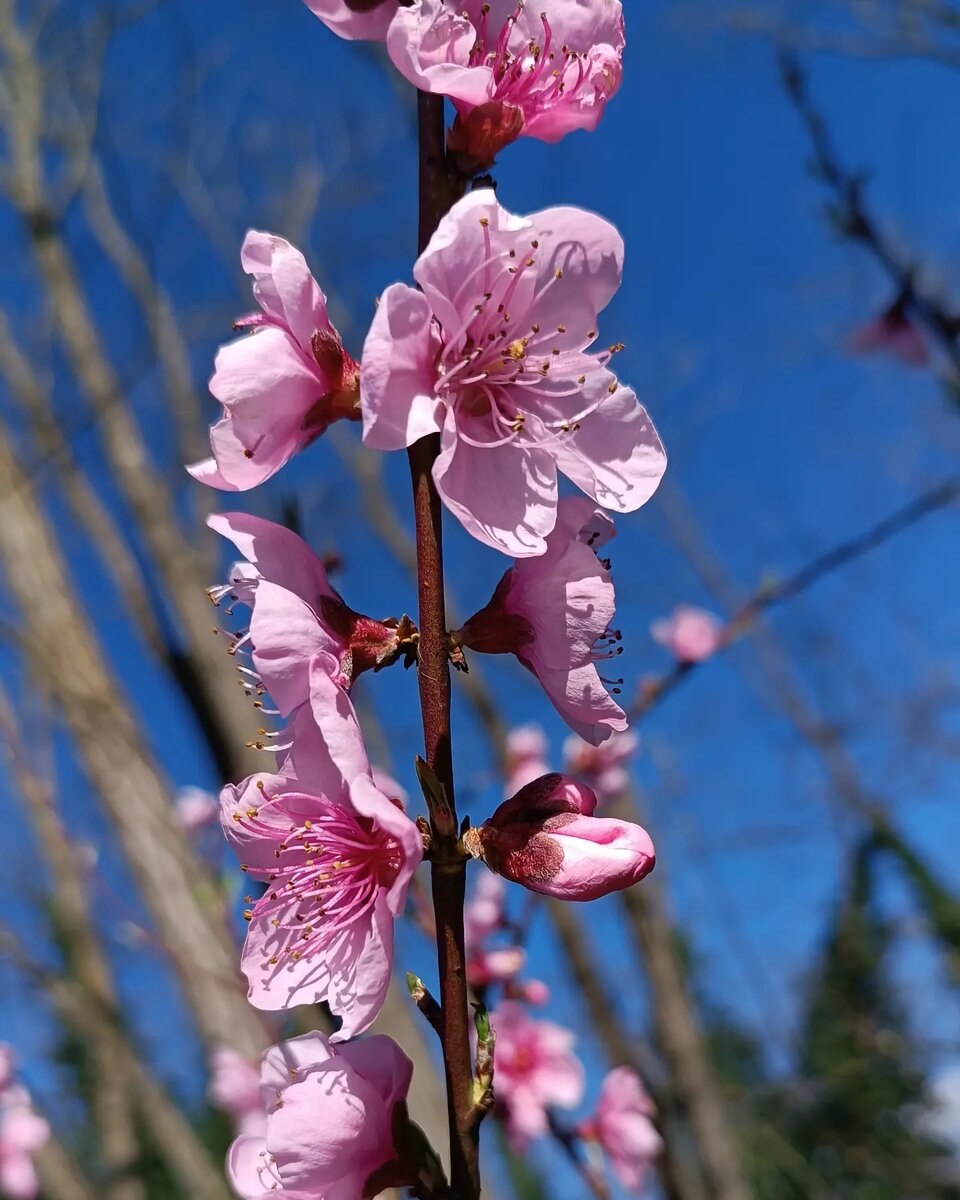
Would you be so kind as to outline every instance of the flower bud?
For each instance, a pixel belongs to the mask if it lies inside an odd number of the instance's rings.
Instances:
[[[651,871],[655,863],[655,851],[649,835],[639,825],[615,819],[594,818],[592,814],[598,801],[593,791],[560,774],[550,774],[530,783],[498,808],[491,819],[481,827],[468,830],[463,839],[466,850],[497,873],[538,893],[571,900],[592,900],[633,885]]]

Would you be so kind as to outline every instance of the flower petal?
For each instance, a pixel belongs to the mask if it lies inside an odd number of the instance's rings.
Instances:
[[[361,374],[361,404],[364,443],[376,450],[396,450],[411,445],[422,437],[439,431],[438,412],[441,406],[434,389],[436,377],[434,363],[438,345],[429,304],[421,293],[403,284],[395,284],[384,291],[364,345]]]

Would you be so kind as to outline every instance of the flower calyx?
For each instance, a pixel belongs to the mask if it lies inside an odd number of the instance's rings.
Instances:
[[[471,177],[492,167],[499,152],[520,137],[525,123],[522,108],[501,100],[491,100],[476,107],[466,115],[459,114],[448,133],[448,149],[455,161],[457,168],[463,175]]]
[[[341,666],[346,676],[352,680],[366,670],[380,671],[402,659],[407,669],[416,662],[419,634],[416,624],[406,615],[399,618],[387,618],[381,621],[356,612],[338,599],[325,595],[319,599],[320,614],[324,622],[345,641],[346,648],[341,657]]]

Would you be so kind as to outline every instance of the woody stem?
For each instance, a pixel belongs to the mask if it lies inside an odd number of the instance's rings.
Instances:
[[[452,1200],[476,1200],[479,1196],[478,1129],[472,1119],[472,1067],[466,982],[463,915],[466,874],[465,859],[459,850],[450,726],[451,690],[445,615],[441,507],[431,471],[441,448],[438,434],[419,440],[409,451],[415,513],[419,615],[418,678],[427,763],[446,794],[446,810],[431,806],[432,840],[432,890],[436,921],[440,987],[440,1029],[447,1091],[450,1134]],[[447,170],[443,97],[418,93],[420,184],[420,216],[419,245],[422,252],[453,199]]]

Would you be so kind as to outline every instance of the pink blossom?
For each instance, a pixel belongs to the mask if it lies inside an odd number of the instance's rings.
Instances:
[[[595,1117],[581,1124],[579,1132],[583,1138],[597,1141],[608,1157],[612,1170],[623,1185],[635,1194],[643,1191],[650,1168],[663,1149],[663,1144],[652,1120],[656,1111],[638,1076],[630,1068],[622,1067],[610,1072],[604,1081]]]
[[[229,1149],[226,1169],[233,1188],[243,1200],[263,1200],[279,1192],[298,1200],[351,1200],[379,1193],[381,1186],[367,1186],[373,1177],[397,1186],[414,1181],[416,1173],[398,1163],[392,1128],[398,1106],[404,1106],[412,1075],[412,1064],[390,1037],[377,1036],[337,1046],[317,1031],[269,1048],[263,1058],[260,1080],[261,1103],[266,1112],[266,1134],[240,1136]]]
[[[528,1141],[547,1134],[549,1128],[547,1108],[573,1108],[581,1101],[584,1088],[584,1069],[573,1049],[576,1040],[573,1033],[551,1022],[532,1019],[521,1004],[514,1001],[503,1001],[491,1015],[491,1024],[496,1034],[496,1099],[503,1109],[511,1142],[516,1149],[523,1149]]]
[[[398,0],[306,0],[307,7],[335,33],[344,39],[383,41],[386,37],[388,27],[398,8]]]
[[[552,704],[568,724],[585,740],[595,745],[628,726],[625,714],[606,689],[595,664],[620,654],[620,634],[609,627],[615,613],[614,589],[607,563],[599,561],[594,550],[613,534],[612,521],[582,498],[565,498],[559,504],[557,526],[547,539],[547,551],[539,558],[520,559],[501,579],[489,603],[452,636],[453,644],[484,653],[512,653],[538,678]]]
[[[393,922],[403,909],[409,882],[422,857],[422,839],[416,826],[373,782],[356,715],[346,694],[332,680],[332,665],[321,651],[312,662],[309,681],[312,710],[304,706],[293,720],[293,743],[278,774],[258,774],[221,792],[221,819],[224,832],[245,871],[268,884],[265,894],[247,910],[248,929],[241,961],[253,1005],[274,1011],[324,1001],[344,1021],[334,1040],[348,1039],[367,1029],[380,1010],[389,985],[393,954]]]
[[[245,513],[231,513],[209,516],[208,525],[233,543],[248,562],[234,566],[229,583],[208,591],[215,603],[244,604],[251,608],[250,626],[230,647],[232,654],[249,650],[254,668],[240,667],[252,690],[269,692],[281,715],[288,716],[309,698],[310,665],[319,651],[333,667],[335,680],[346,689],[361,671],[387,666],[403,653],[403,639],[414,628],[410,622],[382,623],[350,610],[328,580],[321,560],[301,538],[284,527]]]
[[[387,32],[387,51],[399,71],[419,89],[451,97],[460,115],[451,135],[451,148],[464,156],[466,169],[488,168],[499,149],[522,134],[554,143],[573,130],[595,130],[609,98],[618,90],[622,77],[622,57],[625,41],[623,15],[620,0],[596,0],[588,5],[579,0],[543,0],[537,5],[524,5],[523,0],[416,0],[407,7],[400,7]]]
[[[540,726],[526,725],[510,731],[507,737],[506,754],[507,759],[505,793],[506,797],[512,795],[527,783],[547,773],[549,769],[546,759],[548,748],[547,740]]]
[[[848,352],[855,354],[865,354],[875,352],[886,352],[907,366],[916,367],[928,366],[930,359],[930,351],[923,333],[912,322],[902,303],[898,301],[878,317],[858,328],[848,336],[846,344]]]
[[[32,1157],[49,1141],[50,1129],[48,1122],[33,1111],[29,1096],[25,1089],[16,1085],[9,1085],[0,1096],[0,1192],[12,1200],[34,1200],[40,1189]]]
[[[553,208],[524,219],[500,208],[492,189],[477,189],[458,202],[443,220],[412,272],[422,291],[397,283],[384,292],[364,347],[360,394],[366,444],[380,450],[397,450],[439,431],[442,449],[432,474],[443,501],[475,538],[516,558],[542,555],[557,520],[558,469],[605,508],[628,513],[649,500],[664,473],[666,460],[659,437],[633,391],[619,384],[607,365],[616,346],[600,354],[587,352],[597,337],[596,318],[619,288],[624,246],[615,228],[597,216],[574,208]]]
[[[358,369],[327,316],[326,298],[309,271],[302,254],[282,238],[251,230],[245,239],[241,254],[243,269],[254,278],[253,293],[262,311],[238,320],[235,326],[253,332],[220,348],[209,389],[223,407],[223,417],[211,428],[212,457],[187,468],[197,480],[225,491],[246,491],[274,475],[291,457],[317,439],[335,419],[357,418]]]
[[[195,832],[215,822],[219,814],[219,805],[215,796],[200,788],[190,786],[179,789],[175,802],[174,809],[177,821],[187,832]]]
[[[503,802],[486,824],[467,831],[463,843],[471,855],[482,860],[494,871],[532,891],[566,900],[588,901],[634,885],[653,869],[656,855],[650,837],[642,827],[626,821],[593,817],[597,799],[591,790],[557,773],[531,783],[510,800]]]
[[[601,803],[612,800],[623,793],[629,787],[629,775],[627,765],[638,747],[639,739],[636,734],[628,731],[612,734],[610,738],[599,746],[590,745],[578,737],[569,737],[564,744],[564,762],[567,771],[581,779],[596,793]]]
[[[266,1128],[266,1117],[260,1093],[260,1070],[258,1065],[231,1048],[223,1046],[215,1048],[210,1057],[210,1075],[208,1094],[210,1101],[233,1118],[237,1135],[263,1136]]]
[[[681,663],[699,663],[713,656],[721,646],[723,638],[723,624],[716,616],[699,608],[681,605],[677,607],[669,618],[656,620],[651,625],[651,634],[655,641],[668,648]]]

